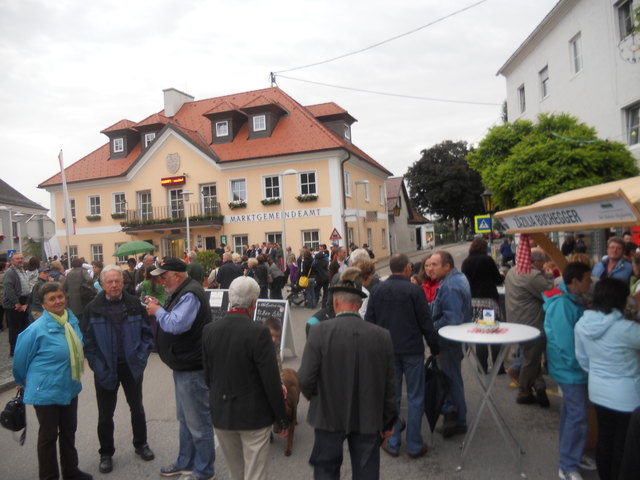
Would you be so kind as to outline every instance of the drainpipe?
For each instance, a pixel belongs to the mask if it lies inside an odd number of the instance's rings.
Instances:
[[[348,251],[348,246],[346,240],[348,236],[348,225],[345,218],[346,216],[346,196],[344,182],[344,165],[351,157],[351,151],[346,150],[348,155],[345,159],[341,161],[340,169],[341,179],[342,201],[342,206],[343,212],[342,216],[344,220],[345,247]]]

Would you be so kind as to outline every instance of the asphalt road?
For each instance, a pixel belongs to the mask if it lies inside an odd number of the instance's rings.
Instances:
[[[126,480],[159,478],[159,468],[175,459],[178,441],[178,426],[175,416],[174,389],[170,370],[162,363],[156,354],[152,354],[145,374],[144,395],[148,423],[149,443],[157,458],[150,462],[144,462],[133,453],[129,414],[124,395],[120,392],[116,414],[116,453],[114,457],[114,471],[106,475],[98,473],[97,411],[92,372],[87,369],[83,378],[83,390],[80,395],[79,408],[79,424],[76,443],[82,469],[93,474],[95,478]],[[512,445],[504,442],[489,412],[485,410],[462,471],[455,471],[459,463],[461,437],[445,440],[437,433],[431,436],[427,424],[423,421],[423,433],[432,448],[424,458],[410,460],[403,445],[400,458],[391,458],[381,451],[381,479],[515,479],[520,477]],[[558,434],[560,398],[551,393],[551,409],[545,410],[536,405],[522,406],[515,403],[516,391],[506,376],[498,376],[493,393],[495,400],[526,452],[522,459],[522,469],[531,480],[557,478],[558,462]],[[270,448],[268,474],[269,479],[301,479],[312,478],[312,471],[307,461],[313,444],[313,429],[305,422],[309,402],[302,398],[298,411],[299,424],[296,429],[293,455],[284,458],[284,440],[276,439]],[[29,429],[25,445],[21,447],[13,441],[11,431],[0,430],[0,479],[24,480],[37,478],[36,442],[37,436],[37,421],[33,408],[28,407]],[[295,306],[291,312],[297,358],[287,354],[284,359],[284,367],[297,368],[304,348],[304,324],[313,311]],[[463,370],[470,422],[474,418],[481,395],[472,367],[471,359],[464,359]],[[223,455],[218,448],[215,472],[219,480],[230,479]],[[458,267],[469,249],[467,243],[449,247]],[[347,449],[341,478],[352,478]],[[0,394],[0,405],[4,406],[13,394],[13,389]],[[596,472],[582,472],[586,480],[597,479]],[[380,274],[388,274],[384,262],[380,262]],[[418,260],[424,256],[424,251],[411,255]],[[550,390],[556,386],[549,380]],[[404,401],[402,412],[406,416]]]

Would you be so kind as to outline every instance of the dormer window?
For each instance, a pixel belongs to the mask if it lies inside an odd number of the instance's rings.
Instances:
[[[122,138],[114,138],[113,141],[113,152],[115,153],[119,153],[124,152],[124,139]]]
[[[216,137],[225,137],[229,135],[229,122],[227,121],[220,121],[215,123]]]
[[[256,132],[261,131],[265,131],[266,129],[266,117],[263,113],[262,115],[255,115],[253,118],[253,131]]]
[[[146,133],[144,136],[144,147],[147,148],[155,138],[156,137],[156,133],[154,132],[150,133]]]
[[[351,136],[350,127],[348,124],[345,124],[344,127],[344,138],[348,140],[351,140]]]

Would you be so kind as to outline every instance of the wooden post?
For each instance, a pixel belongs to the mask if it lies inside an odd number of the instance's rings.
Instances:
[[[546,234],[541,232],[531,233],[530,235],[545,252],[555,263],[561,272],[563,271],[567,264],[566,259],[562,253],[552,241],[548,238]]]

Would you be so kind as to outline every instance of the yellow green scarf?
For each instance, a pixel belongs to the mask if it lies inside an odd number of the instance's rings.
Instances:
[[[61,317],[49,311],[49,313],[58,324],[64,328],[65,336],[68,346],[70,354],[70,362],[72,379],[78,381],[80,380],[84,367],[84,357],[82,344],[75,331],[68,321],[68,313],[66,309]]]

